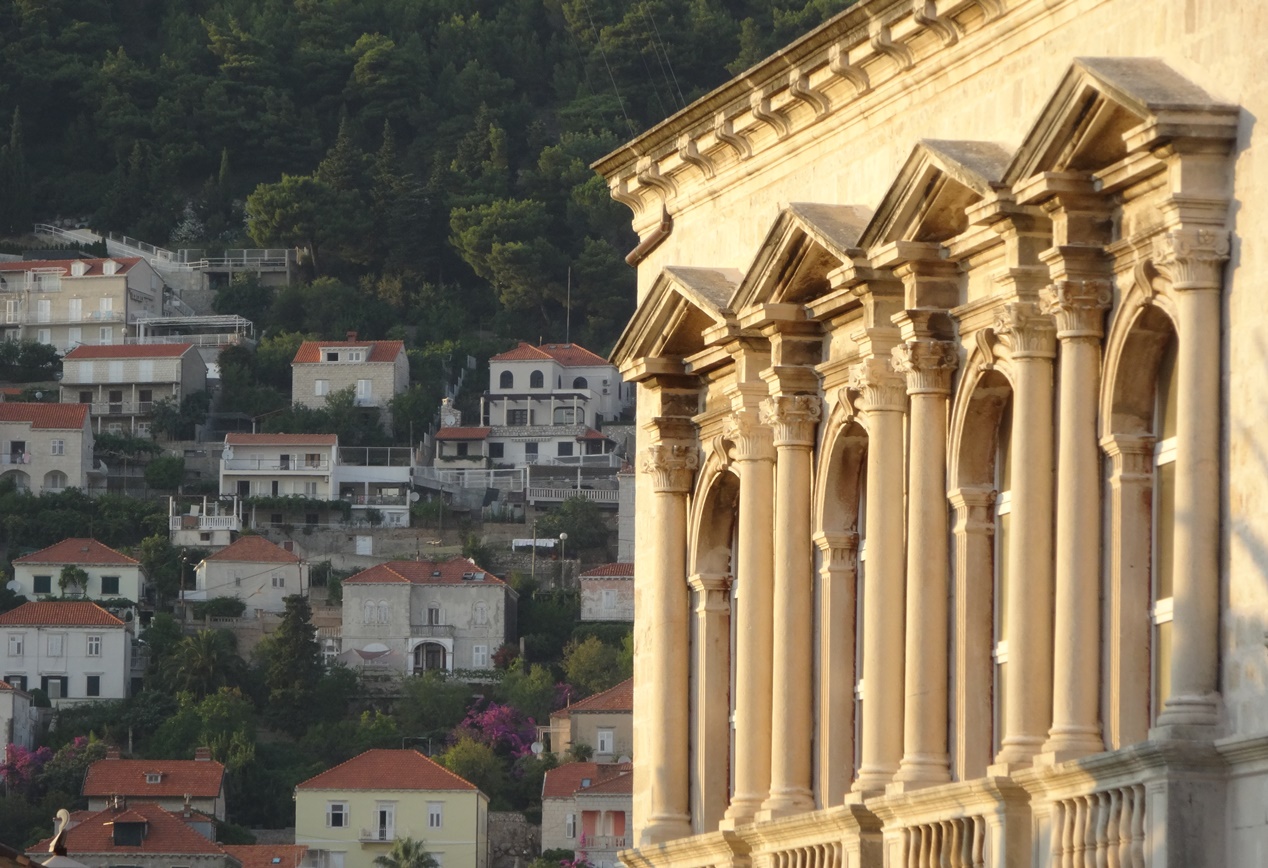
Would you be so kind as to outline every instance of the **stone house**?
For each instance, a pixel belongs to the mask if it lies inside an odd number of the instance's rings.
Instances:
[[[542,794],[542,850],[566,849],[574,851],[574,858],[600,868],[615,868],[620,862],[617,854],[628,847],[632,796],[632,765],[627,763],[572,762],[550,769],[544,776]]]
[[[381,409],[384,426],[390,430],[389,402],[394,396],[407,390],[409,385],[409,366],[403,341],[359,341],[355,332],[349,332],[345,341],[304,341],[292,361],[292,403],[315,407],[324,406],[329,393],[353,387],[357,406]]]
[[[592,748],[592,760],[601,763],[610,763],[633,755],[633,708],[634,694],[632,677],[613,687],[569,705],[552,713],[550,717],[550,751],[561,755],[577,744],[584,744]]]
[[[60,384],[60,400],[64,403],[78,403],[89,407],[95,430],[137,436],[149,436],[154,403],[167,399],[179,400],[206,388],[206,365],[197,349],[190,343],[155,344],[79,345],[70,350],[63,358],[63,377]]]
[[[251,618],[258,612],[282,613],[285,609],[285,598],[294,594],[306,595],[309,587],[309,566],[296,555],[262,536],[252,534],[241,537],[228,546],[208,556],[195,567],[195,589],[185,594],[186,602],[212,599],[218,597],[232,597],[243,601],[247,605],[243,616]]]
[[[48,596],[81,596],[97,600],[120,599],[140,603],[145,593],[145,580],[139,561],[91,538],[69,538],[44,549],[13,560],[14,580],[21,588],[20,593],[32,600]],[[82,570],[88,575],[84,586],[62,588],[60,582],[61,570],[68,565]]]
[[[609,563],[588,570],[579,576],[582,621],[634,621],[634,590],[633,585],[634,563]]]
[[[88,799],[89,811],[103,811],[108,809],[116,798],[124,798],[128,803],[139,802],[152,803],[172,813],[179,813],[187,808],[222,821],[227,816],[224,783],[225,767],[212,759],[210,748],[196,748],[194,760],[163,760],[121,759],[118,748],[108,748],[106,758],[91,764],[86,772],[81,794]]]
[[[105,470],[93,458],[93,438],[88,407],[80,405],[29,403],[5,401],[0,403],[0,479],[11,479],[19,489],[37,493],[61,491],[69,487],[85,489],[103,489],[105,484]]]
[[[189,868],[240,868],[240,863],[215,841],[215,819],[190,809],[167,810],[154,803],[120,799],[105,809],[74,812],[61,842],[69,858],[88,868],[112,868],[123,864],[137,868],[172,868],[177,865]],[[50,838],[27,850],[33,860],[48,859]]]

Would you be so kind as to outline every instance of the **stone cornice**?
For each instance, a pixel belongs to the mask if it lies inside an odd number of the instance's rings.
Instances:
[[[991,47],[990,39],[970,40],[978,32],[994,30],[1003,15],[1029,5],[1035,15],[1046,13],[1046,3],[1014,0],[862,0],[735,79],[723,85],[593,164],[593,168],[607,178],[612,196],[632,209],[638,226],[648,215],[659,218],[660,206],[677,196],[692,179],[713,179],[826,118],[924,63],[947,63],[950,50],[964,55]],[[914,78],[906,87],[918,86]]]

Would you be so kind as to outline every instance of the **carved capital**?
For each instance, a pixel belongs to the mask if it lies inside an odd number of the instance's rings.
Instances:
[[[761,410],[761,421],[773,430],[773,442],[776,447],[791,446],[811,446],[814,441],[814,430],[821,416],[821,403],[817,395],[791,395],[789,396],[773,396],[762,403]]]
[[[734,411],[726,421],[724,438],[733,445],[734,457],[737,461],[773,460],[774,456],[773,431],[763,424],[756,409],[748,408]]]
[[[964,487],[950,491],[948,497],[955,514],[953,532],[958,535],[982,534],[990,536],[994,534],[995,525],[992,513],[997,493],[992,489],[980,487]]]
[[[1088,280],[1082,281],[1062,280],[1042,289],[1040,293],[1040,304],[1042,313],[1055,317],[1057,338],[1063,340],[1088,338],[1099,339],[1103,336],[1104,311],[1110,307],[1112,296],[1110,283],[1105,280]]]
[[[858,534],[854,532],[831,532],[823,531],[815,534],[813,540],[821,554],[821,568],[830,571],[854,566],[858,548]]]
[[[1014,359],[1035,358],[1045,358],[1050,359],[1055,357],[1055,325],[1051,317],[1041,312],[1037,304],[1029,302],[1007,303],[995,316],[994,333],[1010,350]]]
[[[1221,282],[1221,270],[1230,253],[1230,237],[1228,231],[1203,228],[1181,228],[1167,232],[1155,239],[1154,258],[1158,266],[1169,269],[1173,288],[1177,290],[1188,290],[1219,289]]]
[[[1125,482],[1152,482],[1154,469],[1154,450],[1156,439],[1152,434],[1114,434],[1101,439],[1101,445],[1111,462],[1111,484],[1120,485]]]
[[[891,364],[894,370],[906,376],[908,395],[930,394],[949,395],[951,374],[959,363],[955,343],[925,339],[915,339],[896,346],[891,352]]]
[[[906,384],[904,378],[896,372],[888,359],[880,358],[870,358],[849,368],[848,388],[859,395],[859,408],[863,413],[882,412],[903,412],[906,408]]]
[[[685,493],[690,490],[693,477],[699,463],[698,451],[694,445],[678,444],[656,444],[645,449],[643,460],[643,470],[651,475],[655,492],[660,493]]]

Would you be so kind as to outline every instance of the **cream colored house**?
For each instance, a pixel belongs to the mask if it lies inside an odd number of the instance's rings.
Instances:
[[[157,272],[143,259],[135,257],[115,258],[0,262],[0,337],[50,344],[63,352],[81,344],[114,344],[136,335],[138,318],[162,316],[163,283]]]
[[[385,426],[390,426],[389,402],[396,395],[409,388],[409,364],[402,341],[359,341],[355,332],[349,332],[345,341],[306,341],[301,345],[292,362],[292,403],[314,407],[324,406],[327,394],[352,387],[357,406],[380,408]]]
[[[633,679],[630,678],[611,688],[569,705],[552,713],[550,717],[550,751],[562,755],[579,743],[592,749],[592,758],[595,762],[608,764],[623,759],[627,760],[633,755]]]
[[[285,609],[285,598],[295,594],[306,595],[309,587],[309,566],[297,556],[260,535],[244,535],[228,546],[206,557],[195,567],[195,589],[184,594],[186,602],[212,599],[218,597],[234,597],[246,603],[244,617],[254,617],[257,612],[282,613]]]
[[[636,708],[633,866],[779,865],[870,866],[1262,865],[1268,830],[1262,799],[1268,783],[1268,596],[1262,540],[1268,537],[1268,403],[1263,398],[1268,196],[1257,156],[1268,149],[1265,21],[1261,4],[1208,4],[1179,0],[865,0],[595,164],[638,230],[638,308],[612,357],[638,386]]]
[[[485,868],[488,864],[487,797],[474,786],[418,752],[411,750],[378,749],[367,751],[296,786],[295,844],[307,846],[327,868],[373,868],[375,857],[386,854],[397,839],[406,837],[423,841],[441,868]]]
[[[244,505],[244,518],[250,516],[254,523],[279,524],[286,522],[316,525],[328,521],[327,510],[314,506],[311,510],[301,502],[295,509],[269,507],[263,510],[255,509],[249,499],[253,497],[292,497],[309,501],[331,501],[337,496],[337,482],[332,483],[337,463],[337,437],[332,434],[259,434],[231,433],[226,435],[220,465],[220,495],[236,495]]]
[[[206,388],[206,366],[197,350],[189,343],[156,344],[79,345],[70,350],[63,358],[63,376],[60,386],[60,400],[64,403],[77,403],[89,406],[95,430],[138,436],[149,436],[154,402],[170,399],[177,401]]]
[[[56,492],[72,487],[87,489],[104,488],[106,470],[93,460],[93,436],[87,407],[80,405],[8,402],[0,402],[0,480],[11,479],[18,489],[35,493]]]
[[[126,698],[129,693],[133,635],[124,622],[94,603],[83,601],[27,602],[0,615],[0,670],[6,683],[21,690],[42,689],[56,707],[84,702]]]
[[[597,868],[612,868],[619,864],[619,852],[626,849],[630,842],[628,834],[632,801],[632,767],[630,763],[608,764],[592,762],[574,762],[559,766],[546,772],[543,780],[542,801],[542,850],[563,849],[574,850],[574,859],[587,862]]]
[[[19,593],[32,600],[49,596],[80,596],[98,600],[116,598],[139,603],[145,594],[145,583],[140,564],[137,560],[90,538],[70,538],[38,551],[13,560],[14,579],[21,587]],[[69,566],[83,570],[87,575],[86,585],[62,588],[60,578],[62,569]]]

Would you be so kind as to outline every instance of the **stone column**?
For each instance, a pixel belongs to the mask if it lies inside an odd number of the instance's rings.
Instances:
[[[692,795],[691,813],[694,833],[715,831],[724,814],[729,786],[730,742],[730,609],[729,594],[731,582],[729,575],[695,574],[688,580],[695,597],[695,626],[692,647],[693,668],[692,725],[692,775],[695,785]]]
[[[1043,750],[1059,761],[1101,751],[1104,747],[1099,720],[1100,608],[1100,496],[1101,478],[1097,431],[1102,323],[1112,297],[1109,282],[1100,280],[1062,280],[1041,292],[1043,312],[1054,316],[1061,349],[1056,514],[1056,540],[1052,723]]]
[[[1211,229],[1175,229],[1163,237],[1158,265],[1168,271],[1176,294],[1178,351],[1177,355],[1176,520],[1174,533],[1173,644],[1170,694],[1157,721],[1158,735],[1177,737],[1210,737],[1210,728],[1218,723],[1219,568],[1220,410],[1220,294],[1222,265],[1229,255],[1228,233]]]
[[[1004,718],[1004,735],[996,762],[1027,764],[1044,743],[1051,720],[1053,647],[1053,388],[1054,328],[1051,318],[1040,313],[1035,303],[1009,303],[997,318],[996,332],[1010,347],[1013,389],[1011,513],[1013,533],[1007,554],[1010,585],[1008,595],[1008,662],[1005,674],[1008,698]]]
[[[989,486],[957,487],[947,495],[956,515],[953,529],[956,580],[954,629],[955,742],[953,746],[955,766],[962,781],[984,776],[991,760],[993,716],[989,698],[992,689],[993,577],[991,570],[994,546],[993,537],[995,527],[992,513],[995,493]]]
[[[762,421],[771,427],[776,455],[776,496],[774,522],[774,583],[773,620],[771,781],[769,795],[762,807],[762,819],[814,809],[811,786],[812,684],[813,605],[811,519],[811,454],[816,426],[822,412],[818,395],[781,395],[769,398],[762,405]]]
[[[699,460],[695,443],[663,441],[645,450],[642,470],[650,476],[654,494],[649,505],[658,532],[644,542],[650,568],[641,574],[652,578],[643,595],[640,617],[646,617],[646,637],[650,659],[644,658],[642,672],[657,688],[655,709],[640,711],[640,718],[648,723],[642,743],[647,751],[648,815],[640,830],[638,847],[656,844],[691,834],[688,787],[689,739],[689,655],[685,651],[689,638],[689,602],[686,572],[687,498]]]
[[[773,581],[772,510],[774,501],[772,432],[759,421],[755,408],[738,409],[728,422],[726,437],[733,445],[734,462],[740,485],[735,580],[737,600],[736,683],[735,705],[734,790],[725,818],[731,826],[751,821],[769,792],[771,767],[772,683],[772,625]]]
[[[864,793],[882,791],[896,773],[903,751],[903,712],[904,628],[904,479],[903,418],[907,401],[904,382],[885,358],[865,360],[850,370],[849,388],[860,395],[859,407],[868,434],[866,527],[867,559],[864,574],[864,684],[861,762],[853,790]]]
[[[817,631],[816,676],[818,703],[818,717],[815,740],[817,751],[817,808],[839,806],[850,786],[850,772],[853,761],[852,688],[848,674],[854,671],[855,630],[854,625],[858,535],[854,533],[835,533],[821,532],[813,538],[820,551],[820,563],[817,576]]]
[[[946,494],[947,415],[951,374],[957,363],[954,343],[924,339],[909,341],[892,349],[892,367],[906,376],[910,407],[908,510],[908,538],[919,543],[908,547],[906,569],[906,624],[904,730],[904,755],[895,780],[917,784],[941,783],[950,780],[947,737],[948,709],[948,593],[949,589],[948,510]]]

